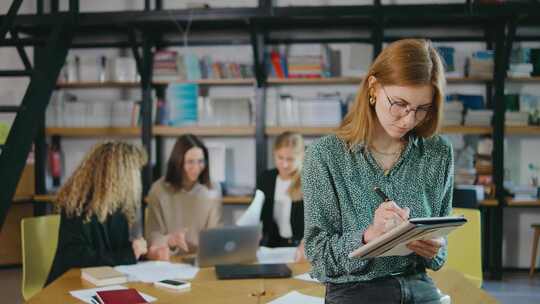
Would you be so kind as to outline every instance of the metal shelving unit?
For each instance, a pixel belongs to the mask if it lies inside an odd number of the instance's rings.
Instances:
[[[505,3],[498,5],[477,5],[468,0],[462,4],[396,5],[383,5],[377,0],[371,5],[328,7],[273,7],[270,0],[260,0],[257,8],[225,8],[163,11],[161,0],[145,0],[145,9],[141,11],[78,13],[78,0],[69,0],[77,18],[70,19],[74,12],[59,12],[59,0],[51,1],[50,12],[45,13],[44,1],[38,0],[38,14],[0,17],[1,25],[13,21],[13,30],[26,36],[16,39],[0,40],[2,46],[33,46],[39,56],[45,49],[48,35],[53,32],[58,20],[65,19],[70,21],[72,33],[63,37],[58,48],[86,48],[115,47],[132,49],[142,79],[140,83],[98,82],[51,84],[51,89],[132,88],[141,88],[142,101],[142,128],[95,128],[88,130],[68,130],[43,127],[44,111],[39,108],[41,127],[25,130],[24,149],[17,150],[17,160],[7,157],[14,154],[17,142],[9,140],[2,152],[0,162],[12,162],[18,164],[2,176],[17,181],[32,140],[36,143],[36,188],[38,194],[46,194],[44,165],[46,157],[45,136],[52,136],[53,143],[63,136],[140,136],[149,154],[153,153],[150,143],[153,137],[156,143],[157,168],[163,158],[162,138],[191,132],[205,136],[255,136],[257,174],[266,168],[268,155],[267,138],[283,131],[278,127],[265,127],[265,97],[268,86],[303,85],[360,84],[362,77],[346,77],[326,79],[268,79],[264,51],[268,45],[296,43],[343,43],[356,42],[373,44],[375,57],[380,51],[384,43],[405,37],[386,35],[384,31],[401,28],[416,29],[414,36],[428,38],[437,41],[484,41],[496,54],[494,78],[449,78],[448,83],[472,83],[485,84],[488,100],[495,110],[493,128],[454,126],[446,127],[442,130],[449,133],[492,134],[494,141],[494,179],[497,191],[497,204],[485,203],[485,210],[489,242],[486,268],[492,277],[500,279],[502,267],[502,213],[506,204],[502,184],[504,152],[503,142],[505,134],[540,134],[537,127],[505,127],[503,98],[509,52],[513,39],[540,40],[540,36],[521,37],[515,34],[516,25],[539,25],[540,3]],[[232,128],[172,128],[152,125],[151,89],[163,94],[164,82],[153,82],[151,73],[154,48],[181,45],[182,41],[165,38],[166,34],[178,32],[176,23],[183,26],[192,23],[193,35],[189,45],[214,45],[219,44],[252,45],[255,79],[211,80],[197,81],[199,85],[218,86],[222,85],[255,86],[255,126]],[[478,29],[469,34],[426,36],[425,26],[458,29]],[[0,220],[5,217],[12,195],[6,193],[0,197]],[[325,128],[297,128],[302,133],[308,135],[326,134],[332,130]],[[148,165],[143,172],[145,194],[152,180],[152,169]],[[306,29],[321,31],[315,39],[292,34]],[[204,39],[204,32],[217,31],[224,33],[217,40]],[[540,82],[538,77],[507,79],[518,82]],[[359,35],[345,36],[340,34],[345,27]],[[277,36],[278,31],[285,31],[291,35]],[[0,34],[4,34],[2,26]]]

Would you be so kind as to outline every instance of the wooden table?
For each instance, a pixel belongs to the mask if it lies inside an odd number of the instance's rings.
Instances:
[[[254,279],[232,280],[217,280],[213,266],[209,268],[201,268],[192,282],[191,291],[187,292],[172,292],[165,289],[155,287],[149,283],[136,282],[124,284],[157,298],[156,303],[260,303],[266,303],[291,291],[296,290],[305,294],[322,297],[324,296],[324,288],[322,284],[304,281],[291,278],[285,279]],[[71,269],[33,297],[26,303],[83,303],[69,294],[70,291],[97,287],[80,279],[80,269]],[[309,263],[289,264],[293,272],[293,276],[307,272],[310,268]]]
[[[255,279],[233,280],[217,280],[213,266],[209,268],[201,268],[192,282],[191,290],[187,292],[177,292],[155,287],[149,283],[136,282],[124,284],[157,298],[157,303],[241,303],[257,304],[269,302],[294,290],[307,295],[324,297],[324,286],[318,283],[299,280],[291,278],[285,279]],[[469,303],[498,303],[495,299],[482,290],[477,288],[460,273],[450,269],[443,269],[436,272],[428,272],[431,277],[442,292],[451,296],[452,304]],[[69,294],[70,291],[89,288],[95,288],[95,286],[80,279],[80,269],[72,269],[30,299],[27,303],[38,303],[42,304],[55,303],[83,303]],[[289,264],[294,276],[310,271],[310,265],[306,263],[299,264]]]

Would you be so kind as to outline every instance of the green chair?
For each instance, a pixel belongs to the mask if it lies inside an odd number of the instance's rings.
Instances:
[[[23,276],[22,277],[22,295],[25,300],[29,299],[43,288],[50,270],[54,257],[58,242],[58,236],[60,221],[60,215],[49,215],[37,217],[26,218],[21,221],[22,253]]]
[[[480,211],[476,209],[453,208],[453,215],[464,215],[468,222],[462,227],[450,233],[448,237],[448,258],[445,267],[451,268],[464,274],[465,277],[470,279],[479,289],[482,285],[483,278],[482,271],[481,229],[481,220]]]

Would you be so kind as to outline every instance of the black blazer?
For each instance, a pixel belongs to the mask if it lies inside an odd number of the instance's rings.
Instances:
[[[263,236],[261,242],[261,246],[276,247],[298,246],[303,237],[304,229],[304,207],[303,200],[299,201],[293,201],[291,209],[291,226],[293,235],[291,239],[285,239],[280,236],[278,227],[273,215],[274,207],[274,195],[278,173],[277,169],[271,169],[263,172],[257,179],[257,188],[265,193],[265,199],[261,213],[261,220],[263,224]]]
[[[84,223],[82,216],[67,217],[63,211],[61,215],[58,244],[55,256],[46,284],[47,285],[68,270],[72,268],[77,268],[97,266],[112,266],[130,264],[134,264],[137,262],[135,258],[129,237],[129,231],[127,219],[122,212],[119,210],[107,217],[104,223],[100,223],[95,215],[91,217],[89,222]]]

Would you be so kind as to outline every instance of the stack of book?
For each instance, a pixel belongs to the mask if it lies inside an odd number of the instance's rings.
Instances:
[[[127,276],[120,272],[109,266],[100,266],[98,267],[90,267],[81,269],[81,278],[97,286],[101,286],[118,284],[127,283]]]
[[[198,120],[198,85],[190,83],[172,83],[167,86],[166,93],[166,101],[165,106],[166,108],[164,121],[166,121],[168,125],[175,126],[195,125]]]
[[[72,99],[64,100],[61,98],[53,98],[49,106],[46,111],[46,125],[49,127],[133,127],[139,125],[140,111],[140,102],[132,100],[82,100]]]
[[[540,97],[535,95],[527,94],[519,94],[519,110],[525,112],[529,113],[529,125],[540,125]]]
[[[474,110],[468,109],[465,116],[464,123],[465,125],[474,126],[490,126],[493,114],[493,110]]]
[[[179,61],[178,52],[171,50],[159,50],[154,54],[153,73],[153,81],[174,81],[179,78],[179,74],[178,67]]]
[[[198,124],[205,126],[246,126],[251,124],[253,115],[252,104],[252,100],[247,97],[199,97],[199,115]]]
[[[494,52],[490,50],[486,50],[482,51],[475,51],[472,55],[468,60],[468,77],[476,77],[489,78],[493,77],[494,69]]]
[[[520,48],[513,49],[511,53],[510,62],[508,73],[508,77],[529,77],[533,71],[533,65],[530,60],[530,56],[531,50],[530,48],[526,48],[518,47]]]
[[[505,112],[505,124],[508,126],[526,126],[528,125],[529,117],[529,113],[527,112],[518,111],[516,112]]]
[[[529,77],[533,71],[533,65],[530,63],[511,63],[508,72],[508,76],[511,77]]]
[[[289,95],[281,95],[277,103],[277,125],[284,126],[310,126],[333,127],[338,126],[342,119],[344,110],[342,106],[341,97],[338,95],[327,96],[321,95],[314,97],[301,97]]]
[[[457,125],[461,125],[463,120],[463,103],[458,100],[453,100],[455,101],[450,101],[445,103],[444,108],[444,118],[443,125],[448,126]]]
[[[318,44],[314,45],[293,45],[282,48],[275,47],[268,55],[269,70],[272,77],[281,78],[310,78],[337,77],[341,76],[341,51],[330,48],[327,44]]]

